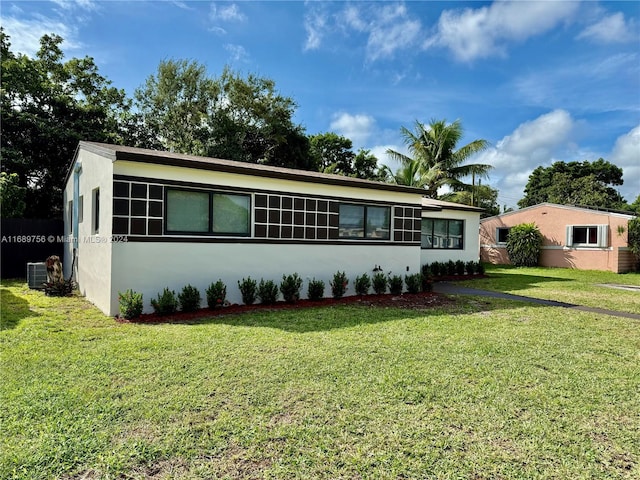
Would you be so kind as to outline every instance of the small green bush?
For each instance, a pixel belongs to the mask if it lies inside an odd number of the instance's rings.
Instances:
[[[375,293],[379,295],[386,293],[387,288],[388,284],[388,279],[386,275],[382,272],[378,272],[373,275],[372,280],[373,289]]]
[[[200,309],[201,297],[199,290],[195,287],[189,284],[184,286],[180,294],[178,294],[178,299],[180,306],[181,311],[186,312],[192,312]]]
[[[226,285],[220,280],[216,281],[218,282],[212,283],[206,290],[206,294],[207,304],[210,309],[223,306],[226,300]]]
[[[349,282],[346,276],[345,272],[338,271],[334,274],[333,279],[330,283],[333,299],[339,299],[343,297],[346,291]]]
[[[427,292],[431,292],[433,289],[433,281],[432,277],[431,270],[428,264],[424,264],[421,269],[422,291]]]
[[[178,307],[178,301],[175,292],[168,289],[170,288],[165,288],[162,293],[163,294],[158,294],[157,298],[151,300],[151,304],[153,308],[155,313],[159,315],[166,315],[171,314],[176,312]]]
[[[485,273],[485,266],[482,262],[478,262],[476,265],[476,271],[478,275],[484,275]]]
[[[442,262],[434,261],[429,266],[431,272],[434,277],[438,277],[442,275],[443,273],[443,265],[440,263]]]
[[[422,288],[422,277],[421,273],[414,273],[416,274],[405,275],[405,282],[407,289],[408,293],[416,294],[420,292]]]
[[[388,281],[390,293],[396,295],[398,295],[402,293],[403,289],[403,280],[401,276],[399,275],[392,275],[394,276],[389,276],[389,281]]]
[[[282,293],[283,297],[286,302],[291,303],[297,302],[300,298],[300,293],[302,286],[303,281],[302,280],[297,273],[287,276],[283,275],[283,279],[280,285],[280,290]]]
[[[238,286],[240,290],[242,298],[243,303],[247,305],[251,305],[255,302],[257,295],[257,282],[249,277],[245,278],[238,282]]]
[[[507,238],[506,250],[510,261],[512,265],[520,267],[530,267],[537,266],[542,245],[543,237],[535,223],[523,223],[510,228]]]
[[[474,261],[468,261],[467,263],[466,261],[465,267],[466,273],[469,275],[474,275],[476,272],[476,262]]]
[[[456,265],[454,261],[452,260],[448,260],[445,265],[446,271],[445,275],[452,276],[456,275]]]
[[[324,298],[325,284],[322,280],[316,280],[315,278],[309,282],[308,289],[307,297],[309,300],[316,301]]]
[[[261,303],[265,305],[269,305],[274,304],[277,300],[279,294],[278,291],[278,287],[274,281],[261,279],[257,289],[257,295]]]
[[[357,276],[355,282],[354,287],[357,295],[367,295],[371,286],[371,278],[365,273],[361,276]]]
[[[460,260],[457,260],[455,263],[456,274],[459,276],[461,276],[465,274],[466,265],[464,261]]]
[[[131,319],[139,317],[142,313],[143,309],[143,297],[142,293],[135,292],[130,289],[123,292],[118,292],[119,306],[120,315],[126,319]]]

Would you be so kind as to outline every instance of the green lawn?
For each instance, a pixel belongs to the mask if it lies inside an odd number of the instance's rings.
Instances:
[[[617,310],[632,313],[640,313],[640,290],[630,291],[615,289],[603,286],[607,284],[627,285],[640,287],[640,273],[615,274],[611,272],[539,267],[531,268],[515,268],[511,266],[487,266],[488,278],[474,281],[470,286],[477,288],[564,302],[592,307]]]
[[[640,323],[634,320],[477,297],[462,298],[446,308],[419,311],[359,306],[348,306],[278,311],[223,317],[187,324],[138,325],[116,323],[79,298],[48,298],[16,282],[2,286],[2,372],[1,393],[0,478],[46,479],[147,478],[393,479],[408,478],[459,479],[599,479],[640,478]]]

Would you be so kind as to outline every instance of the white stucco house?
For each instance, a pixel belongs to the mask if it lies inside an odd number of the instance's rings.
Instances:
[[[314,278],[324,281],[330,295],[329,282],[337,270],[345,271],[352,283],[356,276],[371,272],[376,267],[402,275],[419,272],[422,264],[435,260],[479,260],[479,209],[451,203],[423,199],[421,189],[333,175],[91,142],[80,142],[65,180],[64,198],[66,242],[64,260],[65,277],[73,272],[81,293],[108,315],[118,314],[118,293],[130,289],[143,293],[146,311],[150,311],[149,301],[166,287],[179,292],[184,285],[190,284],[200,289],[202,296],[210,283],[222,279],[227,286],[227,297],[233,304],[242,302],[236,282],[249,276],[279,282],[284,274],[298,273],[305,281],[302,294],[306,294],[307,280]]]

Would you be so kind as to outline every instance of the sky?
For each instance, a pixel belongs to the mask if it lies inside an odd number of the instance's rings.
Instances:
[[[278,91],[297,102],[294,120],[310,134],[333,132],[351,139],[355,150],[370,149],[382,163],[397,167],[386,155],[386,149],[407,152],[400,130],[433,120],[460,121],[465,131],[459,147],[477,139],[488,140],[490,147],[469,161],[491,164],[495,168],[483,182],[499,190],[498,205],[516,208],[532,170],[559,161],[594,161],[601,157],[623,169],[624,186],[616,187],[630,204],[640,193],[640,2],[568,1],[441,2],[287,1],[131,1],[125,2],[89,0],[20,1],[1,0],[0,22],[11,39],[12,51],[34,56],[41,35],[52,32],[63,37],[66,58],[93,56],[101,74],[131,97],[163,60],[191,59],[205,65],[209,74],[216,77],[226,65],[243,74],[254,74],[274,80]]]

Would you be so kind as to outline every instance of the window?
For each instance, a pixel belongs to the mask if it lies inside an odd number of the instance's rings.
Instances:
[[[608,247],[608,225],[571,225],[567,226],[566,237],[566,246],[587,247]]]
[[[100,193],[99,188],[95,188],[92,193],[93,212],[92,219],[92,234],[99,234],[99,222],[100,214],[99,216],[100,198]]]
[[[249,235],[250,205],[250,197],[246,195],[215,192],[188,190],[168,189],[166,199],[166,231],[170,233],[186,233],[232,235],[238,235],[245,236]]]
[[[339,209],[339,238],[362,238],[384,240],[390,240],[390,207],[384,207],[349,204],[340,204]]]
[[[497,228],[496,229],[496,243],[499,244],[505,244],[507,243],[507,239],[510,229],[510,227],[499,227]]]
[[[421,229],[421,247],[424,249],[463,249],[464,244],[463,240],[464,234],[464,220],[443,219],[423,218]]]

